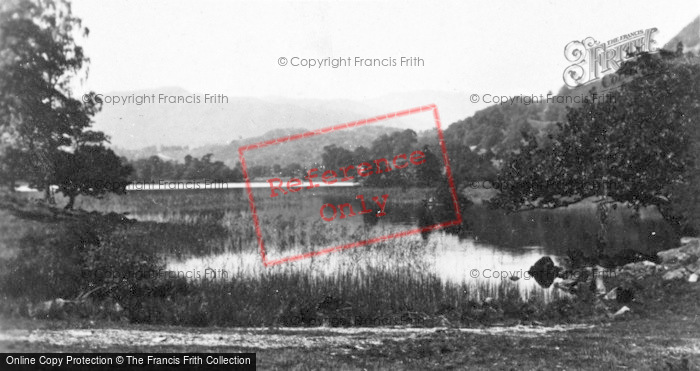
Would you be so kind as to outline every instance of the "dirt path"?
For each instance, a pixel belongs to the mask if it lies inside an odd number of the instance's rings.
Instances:
[[[680,321],[662,324],[657,320],[641,320],[583,325],[495,327],[468,329],[426,328],[192,328],[126,325],[122,328],[106,327],[91,328],[21,327],[0,327],[0,352],[118,352],[122,353],[143,352],[212,352],[216,353],[253,352],[257,353],[257,366],[261,369],[283,370],[332,369],[372,370],[377,369],[441,370],[446,369],[618,369],[700,369],[700,333],[691,319]],[[57,326],[49,322],[40,326]]]
[[[359,349],[381,345],[387,340],[396,341],[409,340],[441,333],[467,333],[487,335],[509,335],[515,337],[539,337],[550,334],[592,328],[590,325],[570,325],[566,326],[540,327],[521,326],[474,329],[419,328],[280,328],[276,329],[256,328],[204,329],[186,329],[175,331],[120,329],[101,329],[25,330],[19,329],[5,330],[0,333],[0,344],[10,345],[21,343],[30,348],[32,344],[73,348],[98,349],[107,349],[128,344],[134,347],[191,347],[196,348],[233,347],[245,349],[318,348],[345,348],[349,347]]]

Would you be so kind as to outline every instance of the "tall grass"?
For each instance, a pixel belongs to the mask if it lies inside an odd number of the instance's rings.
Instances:
[[[96,227],[93,216],[79,217],[77,223],[87,228],[78,228],[68,225],[55,229],[56,233],[24,238],[19,247],[23,252],[21,269],[4,276],[2,291],[7,298],[24,298],[33,302],[53,299],[57,294],[70,298],[100,286],[106,287],[94,300],[114,300],[125,308],[128,319],[134,322],[199,325],[255,326],[294,325],[375,325],[398,324],[430,325],[492,323],[511,321],[545,320],[579,315],[583,306],[575,306],[576,299],[533,287],[523,290],[523,286],[507,280],[447,281],[441,278],[435,260],[442,243],[439,238],[424,239],[419,236],[383,241],[373,245],[317,258],[263,269],[259,259],[258,242],[246,196],[242,190],[205,192],[134,192],[125,197],[109,196],[100,200],[79,197],[78,207],[103,212],[127,212],[140,221],[116,229]],[[266,245],[270,253],[284,256],[306,252],[390,233],[400,227],[390,223],[366,224],[361,217],[344,225],[305,220],[299,216],[318,212],[301,201],[277,202],[261,197],[258,205]],[[534,233],[521,235],[521,246],[548,239],[547,228],[571,224],[568,229],[587,223],[585,213],[574,213],[572,219],[560,218],[546,224],[546,214],[528,219],[523,214],[509,219],[467,214],[466,233],[482,234],[484,240],[495,241],[499,238],[493,230],[509,236],[514,228],[527,230],[528,223],[543,223]],[[204,273],[209,268],[219,268],[222,258],[227,267],[226,277],[188,279],[159,274],[156,278],[137,275],[139,269],[163,272],[163,266],[173,271]],[[112,269],[125,278],[116,284],[92,273],[99,269]],[[100,228],[99,241],[91,241],[82,234]],[[50,282],[56,277],[63,277],[59,287]],[[20,276],[33,278],[24,282],[15,280]],[[51,260],[51,270],[41,267]],[[7,266],[18,263],[10,260]]]
[[[219,224],[225,228],[228,234],[235,237],[232,241],[220,242],[213,239],[213,246],[204,250],[225,251],[229,249],[240,250],[256,246],[256,241],[247,196],[242,189],[203,192],[187,191],[130,192],[126,197],[109,196],[101,200],[79,197],[77,205],[87,210],[96,210],[104,212],[128,212],[130,216],[142,221],[150,221],[180,225],[199,226]],[[459,233],[461,237],[511,250],[529,246],[542,246],[549,255],[564,255],[571,250],[593,251],[599,227],[594,204],[583,204],[563,209],[508,213],[479,205],[469,205],[462,208],[464,222]],[[678,243],[678,237],[653,208],[643,209],[639,218],[629,209],[621,207],[611,213],[608,230],[608,240],[611,251],[631,249],[649,253],[658,251]],[[290,199],[280,202],[269,198],[264,190],[256,190],[254,194],[264,232],[266,241],[276,238],[275,224],[280,217],[290,223],[283,227],[289,230],[309,230],[314,237],[322,238],[328,223],[320,223],[318,216],[318,206],[310,203],[308,198]],[[430,195],[426,190],[410,189],[399,198],[392,198],[388,204],[396,208],[384,217],[384,224],[416,223],[415,210],[420,206],[420,199]],[[378,191],[359,188],[336,188],[318,191],[318,195],[309,197],[323,198],[324,202],[352,199],[359,193],[374,194]],[[282,250],[294,245],[301,237],[310,238],[299,231],[292,241],[280,241],[280,247],[270,242],[269,247]],[[365,225],[371,228],[373,220],[354,217],[358,219],[343,223],[349,226]],[[372,228],[360,231],[369,237]],[[301,221],[319,221],[310,224]],[[327,233],[336,233],[331,227]]]

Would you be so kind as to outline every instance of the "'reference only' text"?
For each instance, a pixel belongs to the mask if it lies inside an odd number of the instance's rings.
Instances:
[[[273,198],[307,189],[319,188],[323,184],[330,185],[339,181],[344,182],[350,181],[357,177],[361,178],[392,171],[392,169],[403,169],[412,164],[416,166],[423,164],[426,160],[425,153],[417,149],[409,155],[405,153],[398,154],[390,161],[385,158],[376,159],[372,162],[363,162],[359,164],[342,167],[337,171],[329,169],[324,171],[319,178],[319,168],[313,168],[309,170],[304,178],[307,183],[298,178],[292,178],[285,182],[282,178],[272,178],[267,181],[270,187],[270,197]],[[329,222],[335,220],[338,214],[340,219],[357,215],[349,202],[337,205],[326,203],[320,208],[319,212],[322,219]],[[389,195],[385,195],[371,197],[371,200],[379,207],[376,211],[367,207],[368,202],[362,194],[355,197],[361,202],[362,210],[357,214],[361,215],[371,213],[378,217],[386,215],[385,209]]]

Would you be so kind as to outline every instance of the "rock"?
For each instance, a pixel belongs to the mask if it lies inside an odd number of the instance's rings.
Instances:
[[[484,304],[488,305],[492,304],[493,300],[493,298],[492,297],[488,297],[484,299]]]
[[[685,243],[680,247],[681,251],[685,252],[687,254],[696,256],[700,257],[700,239],[696,238]]]
[[[694,273],[700,274],[700,261],[696,261],[695,263],[688,265],[685,267],[689,272]]]
[[[605,295],[606,291],[606,288],[604,283],[603,276],[600,269],[597,269],[594,274],[595,274],[595,281],[596,293],[599,295]]]
[[[683,268],[678,268],[667,272],[663,275],[662,279],[666,281],[673,280],[684,279],[687,271]]]
[[[689,282],[694,283],[698,281],[698,275],[697,273],[693,273],[689,276],[688,281]]]
[[[617,287],[615,287],[615,288],[609,291],[608,292],[604,297],[603,295],[603,299],[608,300],[613,300],[617,299]]]
[[[682,237],[680,238],[680,242],[683,246],[684,245],[691,243],[694,243],[694,241],[699,241],[699,239],[695,237]]]
[[[607,268],[613,268],[625,265],[630,263],[634,263],[644,261],[648,261],[656,263],[660,262],[660,257],[656,254],[650,254],[641,252],[631,249],[625,249],[623,250],[614,252],[611,254],[607,254],[600,256],[597,260],[597,264]]]
[[[570,293],[574,293],[575,292],[577,288],[577,284],[580,282],[575,279],[562,279],[554,283],[554,287],[568,292]]]
[[[624,306],[618,310],[618,311],[613,314],[613,317],[617,317],[623,315],[623,314],[628,312],[631,311],[629,307],[625,306]]]
[[[641,279],[648,276],[653,275],[661,266],[655,264],[650,262],[641,262],[631,263],[626,265],[622,267],[622,271],[630,274],[636,279]]]
[[[541,258],[532,266],[530,268],[527,273],[534,278],[537,283],[544,288],[548,288],[550,287],[561,270],[561,268],[556,266],[553,261],[550,257],[546,256]]]
[[[658,255],[662,263],[669,265],[677,265],[675,264],[685,265],[693,263],[698,260],[698,255],[692,255],[684,251],[685,247],[679,247],[681,248],[676,248],[659,252]]]
[[[608,300],[616,300],[618,287],[615,287],[606,294],[605,295],[603,298],[603,299]]]

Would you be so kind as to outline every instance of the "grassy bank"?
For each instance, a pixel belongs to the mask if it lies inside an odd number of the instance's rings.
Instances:
[[[653,275],[638,283],[646,288],[631,305],[632,311],[622,316],[586,327],[568,331],[535,332],[519,331],[502,332],[497,329],[467,332],[450,329],[431,329],[424,332],[381,329],[377,334],[360,328],[356,333],[345,329],[245,329],[210,327],[178,327],[135,324],[24,320],[0,321],[0,331],[29,330],[33,338],[46,338],[54,341],[26,341],[0,342],[0,349],[13,352],[24,351],[76,352],[95,351],[132,352],[230,352],[249,351],[257,353],[258,365],[261,369],[409,369],[413,370],[476,369],[572,369],[693,370],[700,367],[699,339],[700,329],[700,286],[687,282],[665,282]],[[62,336],[63,332],[77,328],[89,336],[89,343]],[[204,338],[212,339],[211,343],[202,342]]]
[[[471,326],[485,324],[543,322],[565,322],[605,315],[604,311],[586,302],[592,298],[556,298],[550,302],[536,294],[524,299],[511,281],[481,286],[443,282],[420,263],[422,255],[427,246],[421,238],[385,241],[372,247],[373,251],[385,251],[390,258],[382,268],[347,269],[338,274],[324,275],[284,268],[260,275],[236,274],[228,280],[190,280],[174,277],[166,272],[163,252],[186,251],[187,245],[211,247],[211,240],[231,238],[229,233],[221,232],[204,216],[187,230],[188,223],[162,222],[135,222],[115,213],[67,212],[14,198],[4,197],[0,224],[16,226],[11,236],[4,236],[3,246],[11,257],[2,261],[0,287],[3,297],[2,311],[4,316],[67,319],[95,319],[139,323],[204,326],[362,326],[403,325],[430,326],[442,325]],[[69,302],[56,302],[58,297]]]
[[[579,369],[637,369],[686,370],[698,366],[700,287],[694,282],[660,280],[661,273],[641,279],[622,275],[608,279],[609,288],[621,283],[635,288],[635,300],[626,304],[632,311],[617,317],[611,316],[621,305],[586,296],[544,298],[534,293],[525,299],[510,280],[480,286],[445,283],[431,273],[417,254],[432,248],[420,238],[387,241],[356,254],[339,254],[350,258],[380,254],[392,257],[381,270],[360,263],[339,273],[327,275],[281,267],[260,276],[238,271],[228,280],[188,280],[167,275],[164,257],[180,253],[184,256],[208,254],[214,251],[244,251],[249,247],[229,238],[238,218],[231,209],[226,217],[174,213],[160,220],[132,221],[117,213],[67,212],[12,197],[0,198],[0,257],[0,333],[29,330],[14,341],[0,340],[0,350],[13,352],[22,351],[78,352],[95,351],[149,352],[168,351],[191,352],[257,352],[259,367],[269,369],[307,368],[312,369],[442,369],[468,366],[472,369]],[[498,332],[494,325],[552,325],[583,322],[594,326],[571,331],[540,333]],[[381,326],[381,334],[391,325],[440,328],[414,332],[374,335],[363,328]],[[70,336],[85,336],[70,329],[86,329],[90,340],[67,341]],[[217,339],[211,346],[198,343],[203,337]],[[106,333],[103,343],[95,339],[98,333]],[[456,327],[477,329],[473,332],[457,331]],[[258,328],[238,329],[244,325]]]

